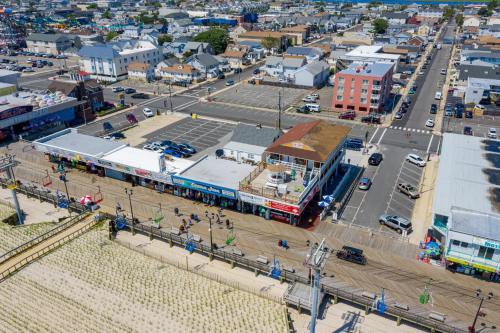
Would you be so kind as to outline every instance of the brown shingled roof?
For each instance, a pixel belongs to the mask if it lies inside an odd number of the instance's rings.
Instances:
[[[320,162],[325,162],[328,158],[331,152],[335,150],[339,146],[350,131],[349,127],[334,124],[321,120],[298,124],[278,139],[266,149],[266,153],[272,153],[293,156],[298,158]]]

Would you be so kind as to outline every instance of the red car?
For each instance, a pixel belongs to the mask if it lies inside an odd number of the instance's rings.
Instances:
[[[354,111],[347,111],[349,112],[344,112],[339,115],[339,119],[355,120],[356,115]]]
[[[134,114],[130,113],[126,115],[127,120],[130,124],[134,124],[138,122]]]

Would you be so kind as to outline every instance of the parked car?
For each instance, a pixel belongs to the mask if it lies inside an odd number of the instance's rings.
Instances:
[[[435,93],[435,97],[433,97],[437,100],[441,100],[442,96],[442,92],[438,91],[436,92]]]
[[[226,86],[230,86],[234,85],[235,81],[234,83],[234,80],[229,80],[228,81],[227,80],[225,84]]]
[[[463,134],[466,135],[472,136],[473,134],[472,128],[468,126],[465,126],[463,130]]]
[[[163,153],[169,155],[179,158],[183,157],[181,152],[179,150],[170,147],[163,150]]]
[[[462,118],[463,116],[463,114],[462,109],[456,109],[455,112],[455,117],[458,118]]]
[[[380,153],[373,153],[370,157],[368,161],[369,165],[378,166],[381,162],[383,159],[383,155]]]
[[[495,139],[497,138],[497,132],[496,128],[489,128],[488,132],[487,134],[488,138]]]
[[[371,182],[370,178],[364,177],[363,177],[359,180],[358,187],[361,190],[368,190],[371,186]]]
[[[347,138],[344,143],[344,147],[348,149],[355,150],[361,150],[361,149],[363,146],[363,140],[356,138]]]
[[[372,114],[372,115],[365,116],[361,118],[361,122],[366,123],[376,124],[380,124],[381,122],[381,118],[380,116],[376,114]]]
[[[415,154],[408,154],[406,157],[406,161],[407,161],[410,163],[414,164],[418,166],[423,167],[426,165],[426,162],[419,156]]]
[[[28,67],[23,69],[22,68],[22,72],[33,72],[35,71],[31,68]]]
[[[410,221],[400,216],[384,214],[379,217],[379,224],[387,226],[395,230],[401,234],[404,230],[408,235],[412,230],[412,225]]]
[[[117,87],[113,87],[112,90],[112,91],[116,93],[116,92],[120,92],[124,91],[124,88],[120,86],[115,86]]]
[[[306,96],[302,99],[303,102],[310,103],[315,103],[317,99],[314,97],[310,95]]]
[[[397,188],[399,191],[400,192],[404,194],[413,199],[416,199],[420,197],[419,190],[415,187],[412,185],[408,183],[398,183]]]
[[[116,132],[109,135],[109,137],[113,139],[124,139],[125,137],[126,136],[122,133],[120,132]]]
[[[425,124],[426,127],[433,128],[435,124],[433,119],[427,119],[426,123]]]
[[[254,68],[253,74],[255,75],[260,74],[260,70],[261,69],[257,68],[255,70]]]
[[[297,108],[296,107],[296,112],[298,113],[309,114],[310,112],[309,108],[305,105],[301,106]]]
[[[102,126],[103,126],[104,131],[108,132],[113,130],[113,127],[111,123],[109,122],[103,122]]]
[[[220,74],[216,77],[219,79],[225,79],[225,75],[222,73],[218,73]]]
[[[124,92],[127,94],[131,94],[136,93],[136,89],[132,88],[128,88],[124,89]]]
[[[401,112],[396,112],[395,117],[395,119],[402,119],[403,115]]]
[[[355,248],[348,246],[343,246],[341,250],[337,251],[336,256],[340,259],[352,262],[363,265],[367,264],[366,263],[366,258],[363,254],[363,250]]]
[[[430,114],[436,114],[437,112],[437,106],[436,104],[432,104],[430,110]]]
[[[132,94],[131,97],[135,99],[148,99],[149,97],[149,95],[144,93],[134,93],[136,94]]]
[[[163,140],[156,143],[160,146],[160,147],[164,149],[169,148],[173,148],[179,150],[179,146],[174,142],[170,140]]]
[[[163,151],[164,150],[159,147],[155,145],[151,144],[148,144],[144,146],[143,149],[156,152],[158,153],[162,153]]]
[[[344,112],[340,114],[339,115],[339,119],[343,119],[354,120],[356,116],[355,112],[353,111],[346,111],[348,112]]]
[[[320,112],[320,105],[315,103],[309,103],[305,105],[309,110],[309,111],[314,112]]]
[[[234,69],[234,73],[237,74],[242,72],[242,69],[238,67]]]
[[[473,117],[473,113],[470,111],[466,111],[465,114],[465,118],[472,119]]]
[[[190,152],[188,153],[193,154],[197,153],[197,150],[193,147],[187,143],[181,143],[177,146],[184,150]]]
[[[144,116],[148,118],[151,117],[155,116],[154,115],[154,112],[149,108],[145,107],[147,108],[144,108],[142,112],[143,112]]]
[[[131,124],[135,124],[138,123],[138,122],[134,114],[130,113],[129,112],[126,116],[127,121]]]
[[[319,93],[313,93],[308,96],[311,96],[317,99],[320,99],[320,97]]]

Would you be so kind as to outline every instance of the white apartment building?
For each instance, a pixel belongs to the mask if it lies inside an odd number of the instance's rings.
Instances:
[[[89,46],[84,46],[79,53],[80,58],[79,65],[81,70],[90,74],[91,78],[104,81],[113,82],[126,79],[128,75],[128,65],[132,63],[141,63],[154,66],[163,60],[163,55],[161,47],[156,45],[150,41],[140,40],[124,40],[116,42],[101,45]]]

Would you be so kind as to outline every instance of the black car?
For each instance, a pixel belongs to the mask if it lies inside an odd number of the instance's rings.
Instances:
[[[109,135],[109,136],[116,139],[124,139],[125,137],[126,136],[122,133],[120,132],[116,132]]]
[[[107,132],[112,131],[113,129],[113,127],[111,123],[109,122],[104,122],[102,125],[104,130]]]
[[[301,106],[296,109],[296,112],[299,113],[309,114],[310,112],[309,108],[305,105],[303,106]]]
[[[220,73],[217,78],[220,79],[225,79],[225,75],[222,73]]]
[[[261,69],[258,68],[254,69],[253,74],[260,74],[260,70]]]
[[[241,73],[242,71],[242,69],[240,68],[235,68],[234,71],[235,74]]]
[[[127,94],[131,94],[136,93],[136,89],[132,88],[127,88],[123,91]]]
[[[432,104],[430,109],[430,113],[432,114],[436,114],[437,112],[437,106],[436,104]]]
[[[469,119],[473,118],[473,113],[470,111],[466,111],[465,114],[465,118],[469,118]]]
[[[343,246],[341,250],[339,250],[336,254],[337,258],[348,261],[363,265],[367,264],[366,263],[366,258],[363,253],[363,250],[347,246]]]
[[[362,140],[358,138],[347,138],[344,143],[344,147],[347,149],[353,150],[360,151],[363,146],[363,140]]]
[[[361,118],[361,122],[366,123],[375,124],[379,124],[381,123],[381,119],[380,116],[376,115],[368,115],[370,116],[365,116]]]
[[[370,157],[368,161],[369,164],[374,166],[378,166],[381,162],[383,158],[382,154],[378,153],[373,153]]]
[[[191,154],[194,154],[198,151],[195,148],[190,145],[186,143],[177,144],[179,145],[177,146],[182,150],[184,150]]]
[[[463,133],[465,135],[467,135],[472,136],[473,134],[472,128],[468,126],[466,126],[465,128],[464,126]]]
[[[136,94],[132,94],[131,97],[135,99],[148,99],[149,97],[150,96],[144,93],[134,93]]]

